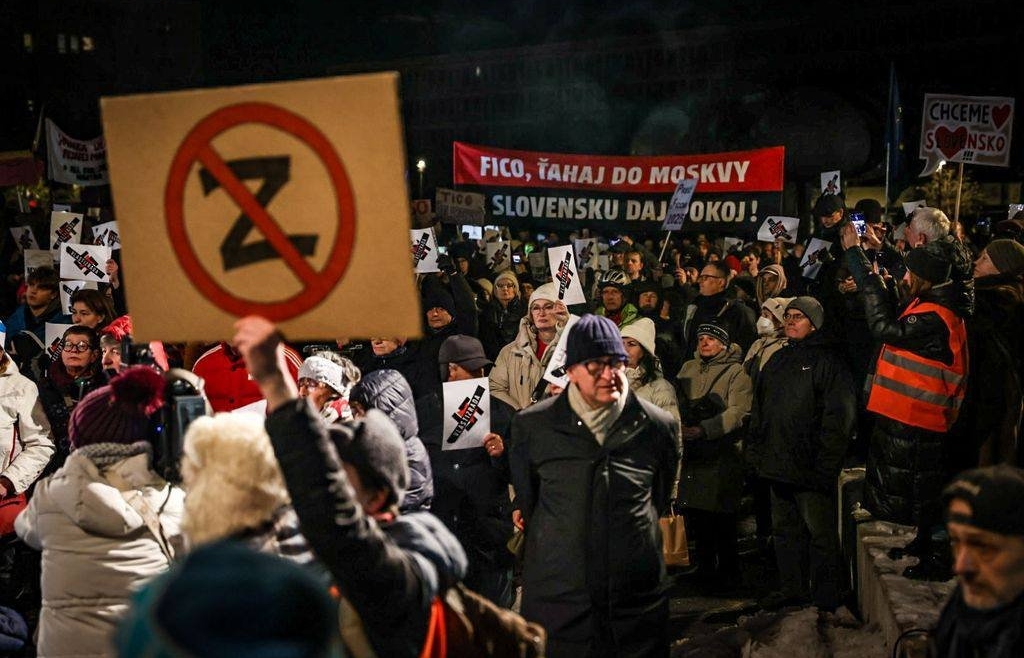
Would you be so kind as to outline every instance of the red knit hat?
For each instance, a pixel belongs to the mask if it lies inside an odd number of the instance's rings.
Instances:
[[[88,394],[76,405],[70,416],[68,429],[70,442],[74,448],[97,443],[131,443],[146,439],[149,416],[163,405],[164,378],[148,366],[134,366],[112,379],[110,384]]]

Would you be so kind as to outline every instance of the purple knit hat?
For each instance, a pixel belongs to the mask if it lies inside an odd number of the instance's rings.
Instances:
[[[76,405],[70,416],[68,428],[70,442],[74,448],[97,443],[131,443],[146,439],[150,415],[163,405],[164,378],[148,366],[136,366],[128,369],[112,379],[110,384],[89,393]]]

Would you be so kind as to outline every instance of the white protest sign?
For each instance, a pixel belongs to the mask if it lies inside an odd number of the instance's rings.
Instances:
[[[583,239],[576,239],[574,242],[576,261],[579,267],[586,268],[597,269],[599,256],[598,251],[598,244],[596,238],[585,238]]]
[[[553,349],[554,351],[549,361],[543,377],[543,379],[554,385],[564,388],[568,386],[568,379],[561,370],[565,363],[566,357],[567,338],[570,330],[573,325],[580,320],[580,316],[570,314],[569,318],[561,334],[557,343],[553,348],[549,346],[548,349]]]
[[[800,263],[803,278],[816,279],[822,266],[821,257],[827,253],[833,243],[817,238],[811,238]]]
[[[238,318],[256,313],[276,323],[290,339],[317,341],[333,336],[420,336],[422,316],[410,268],[410,206],[396,72],[101,98],[101,109],[122,248],[123,267],[132,281],[125,287],[137,341],[210,341],[229,337]]]
[[[73,213],[61,211],[53,211],[51,215],[49,239],[49,248],[55,253],[63,243],[79,243],[82,230],[83,215],[79,213]]]
[[[462,233],[466,239],[473,240],[482,240],[483,229],[482,226],[472,225],[464,225],[460,227],[460,233]]]
[[[604,272],[608,271],[610,267],[610,258],[608,254],[601,254],[598,258],[598,270]]]
[[[59,284],[59,289],[62,309],[64,313],[70,314],[72,312],[71,305],[71,297],[73,293],[80,289],[98,289],[97,283],[92,281],[74,280],[62,280]]]
[[[26,280],[33,271],[41,267],[54,267],[54,262],[53,253],[47,250],[28,249],[24,251],[25,276]]]
[[[1015,215],[1024,210],[1024,204],[1009,204],[1008,209],[1008,218],[1013,219]]]
[[[763,222],[758,231],[756,240],[768,242],[774,242],[780,239],[786,243],[795,244],[800,218],[778,216],[770,216]]]
[[[70,324],[60,324],[47,322],[44,329],[45,343],[45,348],[49,355],[51,360],[55,361],[60,357],[62,340],[65,331],[69,328],[76,325]],[[80,336],[75,338],[75,342],[87,339],[84,337]]]
[[[110,258],[112,250],[108,247],[71,243],[62,245],[60,251],[60,277],[67,279],[79,279],[105,283],[110,280],[106,272],[106,263]]]
[[[110,221],[101,224],[95,225],[92,230],[93,234],[93,244],[101,246],[106,246],[114,250],[121,249],[120,238],[116,221]]]
[[[912,215],[914,211],[927,205],[925,200],[920,200],[916,201],[906,202],[902,203],[902,207],[905,214],[908,218]]]
[[[487,263],[492,272],[497,273],[511,268],[511,252],[510,243],[506,242],[490,242],[485,243]]]
[[[558,290],[558,300],[568,305],[581,304],[586,302],[574,256],[572,245],[548,248],[548,258],[550,273],[553,281],[556,285]]]
[[[88,140],[80,140],[72,138],[58,128],[48,117],[46,123],[48,174],[49,179],[59,182],[83,186],[105,185],[109,183],[105,142],[103,136]]]
[[[738,249],[742,247],[744,243],[743,239],[739,238],[735,238],[727,236],[723,238],[724,247],[723,252],[726,255],[734,249]]]
[[[416,273],[423,273],[438,272],[439,268],[437,263],[438,255],[436,240],[432,229],[414,229],[410,230],[411,240],[411,251]]]
[[[489,381],[486,377],[467,380],[444,382],[443,387],[444,409],[442,450],[456,450],[483,447],[483,437],[490,432],[490,404]]]
[[[686,217],[689,212],[690,203],[696,187],[698,178],[684,178],[679,181],[670,201],[669,208],[662,226],[662,230],[669,231],[680,230]]]
[[[821,193],[833,195],[840,194],[842,190],[841,183],[841,171],[829,171],[820,173]]]
[[[934,172],[942,161],[1005,167],[1009,165],[1014,106],[1014,97],[982,97],[940,94],[925,94],[923,109],[919,157],[927,161],[920,176],[927,176]]]
[[[36,240],[34,233],[30,227],[26,226],[19,226],[10,228],[11,235],[14,241],[22,252],[29,249],[38,250],[39,246]]]
[[[481,224],[485,219],[485,195],[478,193],[457,191],[445,188],[436,188],[435,207],[436,216],[443,222],[461,224]]]

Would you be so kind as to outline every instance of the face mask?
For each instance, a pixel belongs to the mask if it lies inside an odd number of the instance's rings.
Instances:
[[[774,334],[776,330],[773,322],[770,318],[760,317],[756,323],[757,332],[759,336],[766,336]]]

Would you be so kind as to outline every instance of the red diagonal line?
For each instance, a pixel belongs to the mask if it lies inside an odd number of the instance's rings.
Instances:
[[[259,203],[244,184],[242,184],[210,144],[205,144],[197,151],[197,157],[202,163],[220,183],[222,187],[246,214],[302,282],[308,286],[315,281],[318,274],[298,252],[277,223]]]

